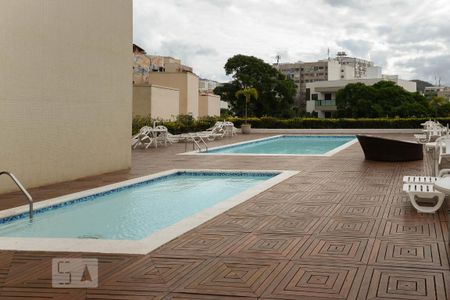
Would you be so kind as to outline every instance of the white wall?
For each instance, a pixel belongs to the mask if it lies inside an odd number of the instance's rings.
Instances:
[[[97,0],[93,1],[67,0],[14,0],[0,2],[0,56],[1,60],[0,75],[0,169],[13,172],[28,188],[128,168],[131,164],[130,138],[131,134],[132,30],[132,0]],[[5,178],[0,178],[0,193],[11,189]]]

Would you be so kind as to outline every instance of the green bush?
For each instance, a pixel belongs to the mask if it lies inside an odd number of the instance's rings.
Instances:
[[[255,128],[294,129],[340,129],[345,128],[352,129],[372,129],[376,128],[381,129],[395,128],[400,129],[411,129],[420,128],[422,123],[428,120],[427,118],[366,118],[354,119],[350,118],[334,119],[304,118],[281,119],[272,117],[262,117],[260,118],[249,118],[248,122]],[[223,121],[224,118],[216,117],[211,117],[201,118],[196,120],[190,117],[183,116],[179,116],[176,121],[159,121],[157,125],[165,125],[172,134],[201,131],[213,126],[216,121]],[[149,117],[135,117],[133,120],[133,134],[137,133],[140,128],[144,126],[152,126],[154,120]],[[234,123],[236,127],[240,127],[244,122],[243,118],[231,117],[225,119]],[[450,122],[450,118],[437,118],[436,120],[445,125]]]

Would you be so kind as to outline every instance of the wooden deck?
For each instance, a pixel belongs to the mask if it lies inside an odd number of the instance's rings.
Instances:
[[[299,174],[185,234],[147,255],[114,255],[79,253],[22,252],[0,251],[0,299],[255,299],[450,299],[450,276],[447,220],[447,207],[432,215],[417,214],[401,191],[402,175],[430,173],[428,156],[424,161],[404,163],[381,163],[365,161],[358,143],[332,157],[232,157],[180,156],[175,154],[184,151],[184,145],[173,145],[169,147],[133,152],[133,169],[30,190],[35,199],[41,200],[156,172],[176,168],[275,169],[300,170]],[[53,257],[99,258],[99,289],[51,289],[51,261]],[[23,200],[18,193],[0,196],[0,209],[23,204]],[[227,139],[214,144],[229,143],[244,139],[262,137],[262,134]]]

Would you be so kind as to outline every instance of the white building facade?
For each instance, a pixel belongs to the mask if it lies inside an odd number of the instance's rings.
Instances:
[[[398,76],[390,76],[381,78],[363,79],[339,80],[308,83],[306,86],[309,97],[306,104],[306,111],[310,113],[314,112],[318,114],[318,117],[322,118],[331,117],[332,113],[337,110],[336,101],[336,93],[347,85],[354,83],[362,83],[370,86],[384,80],[392,81],[409,92],[417,92],[416,82],[399,79]]]

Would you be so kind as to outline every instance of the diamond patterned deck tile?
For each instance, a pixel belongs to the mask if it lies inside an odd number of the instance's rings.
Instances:
[[[448,228],[447,204],[436,214],[425,215],[414,212],[406,194],[402,193],[402,175],[426,175],[431,172],[429,155],[424,155],[424,162],[386,163],[366,161],[358,143],[331,157],[314,158],[308,157],[271,158],[267,157],[243,158],[238,157],[176,156],[184,150],[184,145],[175,144],[166,148],[133,151],[133,169],[34,189],[30,191],[37,201],[133,178],[173,168],[246,169],[301,169],[300,173],[188,232],[147,255],[132,255],[88,253],[0,252],[0,299],[38,298],[43,299],[176,299],[180,300],[255,299],[401,299],[405,300],[430,299],[450,299]],[[99,259],[100,288],[95,289],[51,289],[51,261],[52,257],[86,257]],[[7,208],[24,204],[20,192],[1,196],[0,207]],[[212,142],[210,146],[231,143],[228,139]],[[240,135],[232,139],[242,141],[250,137]]]
[[[180,293],[205,294],[223,296],[259,297],[267,286],[279,272],[285,268],[287,262],[276,260],[257,260],[229,258],[218,258],[212,261],[204,263],[199,271],[192,274],[191,278],[173,291]]]
[[[373,245],[374,240],[368,238],[346,237],[330,237],[312,236],[310,239],[294,257],[295,260],[306,261],[311,261],[317,263],[321,262],[328,263],[364,264],[368,262]]]
[[[255,297],[241,297],[225,296],[194,294],[174,293],[170,293],[167,298],[164,298],[164,300],[256,300],[259,298]]]
[[[385,184],[364,184],[357,186],[354,191],[354,193],[365,193],[376,194],[385,193],[389,188],[389,186]]]
[[[370,260],[370,264],[390,266],[401,266],[415,268],[450,269],[444,242],[420,240],[411,240],[407,241],[401,240],[376,240],[374,248]]]
[[[319,234],[322,235],[342,236],[357,237],[374,237],[380,225],[381,221],[380,219],[366,218],[353,218],[333,217],[323,223],[326,224],[320,229]]]
[[[289,183],[287,184],[285,183],[281,185],[277,186],[272,189],[272,192],[291,193],[298,193],[311,191],[315,190],[317,186],[319,186],[320,185],[315,182],[311,181],[311,180],[312,179],[308,178],[298,183]]]
[[[301,197],[303,193],[284,193],[279,191],[275,192],[271,190],[267,191],[262,194],[258,195],[254,198],[252,199],[258,202],[268,202],[272,203],[274,201],[284,202],[297,199],[297,198],[301,198]]]
[[[297,218],[288,217],[286,218],[278,216],[273,216],[264,226],[257,230],[257,231],[261,233],[286,234],[309,234],[313,232],[318,227],[322,220],[323,219],[319,217]]]
[[[151,253],[152,256],[157,257],[217,257],[239,242],[247,234],[243,233],[238,233],[228,232],[216,233],[199,231],[195,231],[186,234],[162,246]]]
[[[1,259],[0,260],[0,290],[4,285],[9,272],[10,264],[14,253],[11,251],[1,251],[0,254]]]
[[[360,299],[397,299],[420,300],[447,300],[450,296],[446,291],[450,279],[448,271],[424,270],[397,268],[375,267],[368,267],[364,279],[359,296]],[[447,287],[445,284],[447,281]]]
[[[303,202],[301,203],[288,203],[283,206],[282,205],[282,209],[277,211],[277,214],[281,216],[298,217],[309,217],[313,216],[315,217],[326,216],[330,215],[338,206],[335,204],[322,203],[312,202]]]
[[[302,193],[296,200],[299,202],[315,202],[328,203],[332,203],[336,204],[340,202],[344,198],[345,194],[341,193],[329,192],[308,192],[306,193]]]
[[[363,194],[349,194],[345,196],[341,202],[341,204],[350,205],[370,204],[375,205],[384,205],[386,202],[387,196],[384,194],[367,194],[361,193]]]
[[[440,210],[434,214],[424,213],[418,213],[416,209],[410,204],[405,205],[389,205],[386,209],[384,216],[385,219],[389,219],[410,220],[423,219],[431,221],[439,221],[440,216],[444,210]]]
[[[284,203],[274,199],[269,201],[265,200],[266,201],[248,201],[229,211],[228,214],[233,215],[253,215],[257,216],[266,215],[273,215],[279,212],[283,207]]]
[[[235,257],[245,258],[272,259],[291,259],[304,244],[308,240],[309,236],[288,235],[278,234],[250,234],[243,240],[229,251],[227,255]]]
[[[400,220],[383,220],[381,225],[377,236],[382,237],[400,239],[420,239],[443,240],[441,228],[439,223],[431,221],[416,219],[418,220],[411,220],[406,221]]]
[[[401,189],[399,186],[398,192],[390,195],[389,196],[388,204],[391,205],[404,205],[406,206],[411,205],[408,195],[405,193],[401,193]]]
[[[333,216],[340,217],[358,217],[375,218],[381,216],[384,210],[384,209],[381,205],[367,204],[356,204],[348,205],[340,204],[338,209],[333,213]]]
[[[82,300],[86,299],[86,289],[62,289],[46,288],[42,287],[38,288],[24,287],[3,287],[0,291],[0,299],[4,300],[13,299],[17,300],[22,299],[39,299],[58,300],[63,299],[78,300]]]
[[[272,283],[268,289],[264,292],[263,299],[356,299],[358,290],[365,270],[365,266],[335,266],[306,264],[298,262],[291,262],[277,277]]]
[[[101,289],[95,288],[97,289],[88,289],[86,293],[86,300],[93,299],[100,299],[102,300],[111,299],[118,300],[116,299],[125,300],[167,300],[171,299],[166,297],[166,293],[155,291],[149,291],[121,290],[115,290]]]
[[[111,276],[107,279],[102,281],[99,288],[103,290],[116,291],[126,291],[153,292],[157,291],[164,292],[168,292],[177,286],[184,277],[194,271],[206,259],[194,258],[185,259],[177,258],[163,258],[144,256],[139,260]]]
[[[62,257],[67,258],[78,258],[82,255],[78,253],[58,253],[36,252],[16,252],[11,261],[9,272],[4,284],[4,290],[7,287],[22,288],[46,288],[50,289],[52,286],[52,258]]]
[[[207,231],[214,233],[225,232],[252,232],[257,230],[267,223],[268,218],[263,217],[259,216],[239,215],[232,215],[225,213],[197,227],[196,230]]]

